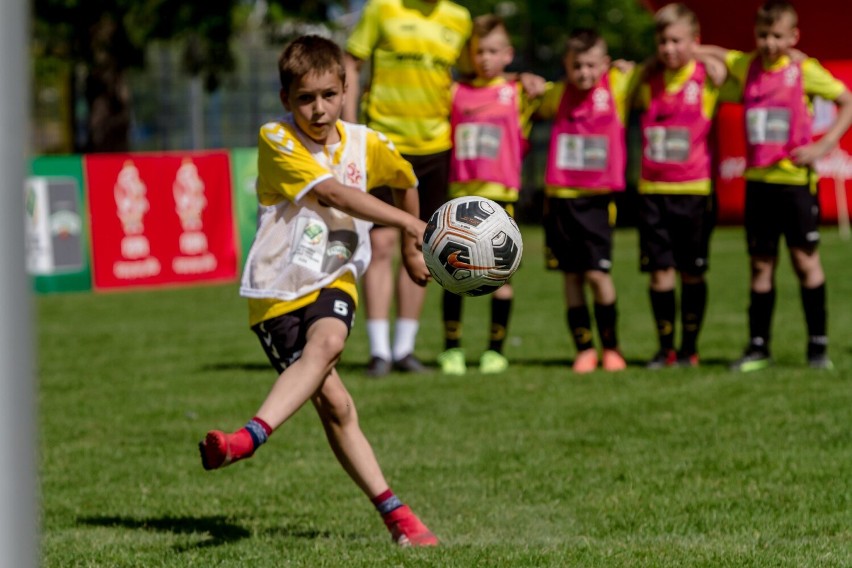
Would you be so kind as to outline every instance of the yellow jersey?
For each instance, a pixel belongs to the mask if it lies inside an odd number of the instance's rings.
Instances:
[[[347,41],[346,50],[353,56],[370,62],[372,78],[364,94],[365,124],[387,135],[403,154],[424,155],[446,151],[451,147],[449,119],[451,72],[465,46],[471,30],[471,18],[467,9],[451,1],[426,2],[422,0],[368,0],[359,21]]]
[[[336,175],[313,156],[310,149],[306,147],[293,121],[285,119],[268,123],[261,128],[258,139],[258,174],[256,191],[259,204],[268,208],[283,204],[300,205],[311,190],[319,183],[333,177],[345,185],[354,185],[353,181]],[[368,190],[381,186],[388,186],[401,189],[416,187],[417,181],[411,166],[384,135],[369,129],[366,133],[364,148],[364,172],[356,173],[367,177],[359,182]],[[316,290],[290,301],[277,298],[249,298],[249,320],[251,325],[294,311],[315,301],[320,291]],[[347,151],[347,129],[342,121],[338,121],[337,128],[341,138],[339,143],[321,148],[330,163],[336,164]],[[346,272],[326,287],[341,289],[346,292],[357,302],[356,277],[350,272]]]

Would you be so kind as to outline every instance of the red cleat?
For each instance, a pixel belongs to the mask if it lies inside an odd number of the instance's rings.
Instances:
[[[650,370],[657,370],[674,366],[677,361],[677,353],[673,350],[660,349],[646,365],[646,368]]]
[[[404,505],[383,516],[383,519],[391,535],[393,541],[400,546],[405,547],[413,547],[436,546],[440,543],[437,538],[419,519],[410,509],[408,506]]]
[[[691,354],[678,354],[676,362],[677,367],[689,368],[697,368],[699,365],[699,356],[696,352]]]
[[[251,457],[254,451],[250,451],[241,453],[235,452],[232,443],[235,434],[227,434],[221,431],[214,430],[208,432],[204,440],[199,443],[199,448],[201,456],[202,464],[205,470],[211,470],[224,467],[245,458]]]

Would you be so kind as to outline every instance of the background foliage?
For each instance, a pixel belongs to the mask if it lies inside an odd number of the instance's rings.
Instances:
[[[129,149],[129,130],[132,117],[133,95],[128,85],[127,71],[145,67],[145,47],[153,41],[166,41],[181,45],[184,73],[201,80],[208,92],[215,92],[235,66],[235,36],[246,33],[258,33],[273,47],[318,24],[343,36],[364,1],[310,0],[298,3],[291,0],[34,0],[32,48],[37,85],[54,84],[64,103],[60,119],[68,130],[62,138],[71,140],[76,152],[121,151]],[[650,14],[638,0],[607,0],[517,1],[475,0],[464,3],[474,15],[495,11],[505,17],[517,50],[515,68],[532,70],[553,79],[560,75],[560,58],[565,38],[574,27],[596,27],[609,42],[613,56],[642,60],[651,50]]]

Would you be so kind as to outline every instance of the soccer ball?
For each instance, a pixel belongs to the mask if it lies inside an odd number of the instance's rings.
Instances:
[[[460,197],[447,202],[437,209],[430,218],[424,236],[423,253],[426,264],[434,280],[445,289],[458,295],[477,296],[492,293],[506,283],[519,266],[523,250],[522,238],[517,224],[500,205],[489,199],[478,197]]]

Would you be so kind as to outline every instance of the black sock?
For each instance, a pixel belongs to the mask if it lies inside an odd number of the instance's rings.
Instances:
[[[462,302],[462,297],[444,290],[443,299],[443,314],[445,349],[459,348],[460,344],[462,328],[461,322]]]
[[[774,309],[776,294],[774,289],[767,292],[757,292],[752,290],[750,296],[750,304],[748,312],[749,318],[749,326],[751,347],[769,352],[770,334],[771,323]]]
[[[697,353],[697,341],[703,322],[707,300],[707,285],[704,281],[697,283],[683,284],[681,298],[681,316],[682,330],[681,355],[691,355]]]
[[[586,306],[582,305],[583,306],[571,307],[567,310],[567,317],[568,325],[578,352],[592,348],[593,344],[592,342],[591,321],[589,312]]]
[[[666,351],[672,350],[674,346],[674,322],[676,310],[675,294],[674,290],[664,291],[658,291],[650,290],[650,296],[653,314],[656,324],[660,349]]]
[[[499,299],[492,296],[491,305],[491,324],[489,340],[489,349],[502,354],[503,344],[505,339],[512,306],[512,299]]]
[[[827,333],[826,290],[825,283],[815,288],[801,288],[801,298],[807,326],[808,338],[808,356],[817,355],[823,355],[826,351],[828,342]]]
[[[617,349],[618,343],[616,330],[617,312],[615,303],[604,305],[595,303],[594,310],[595,320],[601,342],[603,348],[608,349]]]

